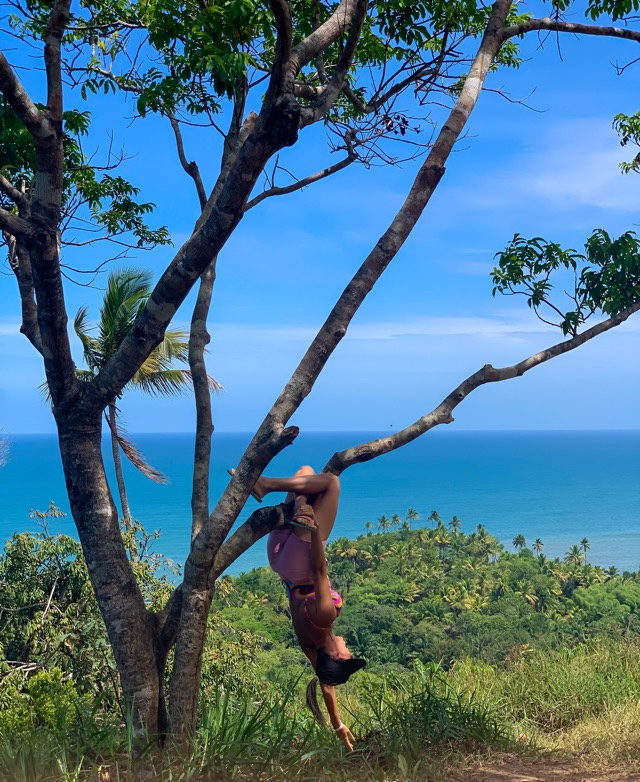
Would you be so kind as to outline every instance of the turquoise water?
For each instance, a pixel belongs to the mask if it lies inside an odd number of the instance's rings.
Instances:
[[[456,513],[468,532],[481,522],[506,545],[521,532],[529,542],[540,536],[548,555],[559,556],[585,536],[591,540],[590,562],[631,570],[640,568],[640,432],[465,432],[435,431],[401,450],[348,470],[342,477],[343,493],[335,535],[354,537],[363,533],[367,519],[376,526],[379,515],[405,514],[410,506],[419,511],[422,525],[435,508],[446,522]],[[149,461],[169,477],[170,485],[154,485],[128,465],[126,475],[132,512],[149,530],[159,529],[162,535],[155,548],[181,563],[187,555],[190,526],[190,471],[193,437],[182,434],[145,434],[134,438]],[[69,512],[55,437],[45,435],[12,435],[9,463],[0,470],[0,542],[16,531],[34,530],[36,526],[29,516],[30,508],[45,509],[51,501]],[[289,474],[302,464],[310,464],[319,471],[334,452],[369,439],[375,435],[362,433],[305,433],[273,462],[268,474]],[[250,435],[222,433],[214,436],[214,462],[211,479],[213,499],[228,480],[226,468],[237,463]],[[266,563],[265,543],[261,541],[230,570],[235,573]],[[73,522],[68,518],[57,521],[54,530],[74,535]],[[257,505],[249,499],[244,517]]]

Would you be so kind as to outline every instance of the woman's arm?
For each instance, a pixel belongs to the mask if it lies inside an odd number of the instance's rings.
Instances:
[[[337,612],[331,596],[326,557],[318,531],[312,531],[311,536],[310,562],[313,578],[315,595],[315,599],[306,603],[308,611],[313,614],[313,621],[322,628],[330,628],[337,616]]]
[[[331,724],[336,733],[337,737],[343,742],[349,751],[354,751],[353,742],[355,740],[348,727],[342,723],[338,709],[337,700],[334,686],[320,683],[320,685],[325,703],[330,719]]]

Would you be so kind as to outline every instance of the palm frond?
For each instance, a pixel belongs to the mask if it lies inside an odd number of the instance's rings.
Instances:
[[[180,329],[167,329],[163,340],[155,350],[170,359],[183,362],[187,362],[189,357],[188,350],[188,332]]]
[[[142,368],[134,377],[132,385],[146,393],[152,396],[175,396],[180,394],[187,390],[192,384],[191,374],[188,370],[174,369],[164,369],[160,371],[150,372],[143,372]]]
[[[207,374],[207,379],[210,391],[219,394],[225,390],[223,386],[211,376]]]
[[[139,313],[149,297],[151,290],[152,276],[149,271],[132,268],[120,268],[111,272],[109,276],[101,310],[99,324],[101,341],[107,358],[111,357],[129,332]]]
[[[120,447],[125,455],[134,466],[144,475],[156,483],[165,484],[169,482],[166,476],[147,462],[141,452],[133,442],[129,439],[129,436],[122,426],[120,422],[116,422],[115,426],[112,426],[108,416],[104,415],[109,427],[113,433]]]
[[[38,389],[42,394],[45,402],[50,406],[52,405],[52,400],[50,390],[47,381],[45,381],[39,385]]]
[[[76,334],[80,340],[83,347],[83,352],[84,358],[88,366],[92,369],[99,367],[103,363],[103,359],[100,342],[89,334],[90,330],[88,315],[88,309],[86,306],[79,309],[74,319],[74,329]]]

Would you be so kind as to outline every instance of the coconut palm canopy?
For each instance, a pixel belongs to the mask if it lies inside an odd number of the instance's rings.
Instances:
[[[149,298],[151,290],[152,276],[149,271],[129,268],[113,271],[109,276],[97,327],[97,336],[92,336],[87,307],[79,308],[74,321],[74,330],[83,344],[84,357],[90,372],[82,375],[95,375],[116,352]],[[181,393],[192,383],[189,370],[172,368],[175,361],[184,362],[188,361],[188,334],[181,330],[167,330],[163,340],[142,365],[125,388],[138,388],[152,395],[172,395]]]

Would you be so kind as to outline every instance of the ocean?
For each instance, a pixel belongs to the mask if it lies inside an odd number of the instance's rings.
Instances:
[[[347,470],[342,477],[342,499],[334,536],[356,537],[364,533],[367,520],[376,528],[379,516],[404,515],[410,507],[417,510],[421,518],[413,526],[429,525],[427,517],[435,509],[447,523],[454,514],[461,518],[463,531],[471,532],[480,522],[509,549],[513,538],[522,532],[529,544],[541,537],[546,555],[560,556],[586,536],[590,541],[589,562],[631,570],[640,569],[640,431],[460,432],[440,429],[395,452]],[[188,553],[190,526],[190,491],[193,438],[190,434],[140,434],[133,438],[152,465],[165,473],[171,483],[164,485],[153,484],[127,463],[125,475],[133,514],[149,531],[161,531],[155,549],[181,564]],[[45,510],[51,501],[69,513],[56,439],[53,435],[11,435],[8,462],[0,471],[0,542],[17,532],[38,530],[29,509]],[[309,464],[319,471],[334,452],[376,437],[375,433],[302,433],[296,442],[275,459],[266,474],[274,475],[291,474],[300,464]],[[215,499],[228,480],[226,469],[236,464],[251,435],[219,433],[214,434],[211,496]],[[234,564],[229,572],[236,573],[266,564],[265,544],[262,540]],[[51,531],[76,535],[70,516],[51,523]],[[250,498],[240,521],[257,506]]]

